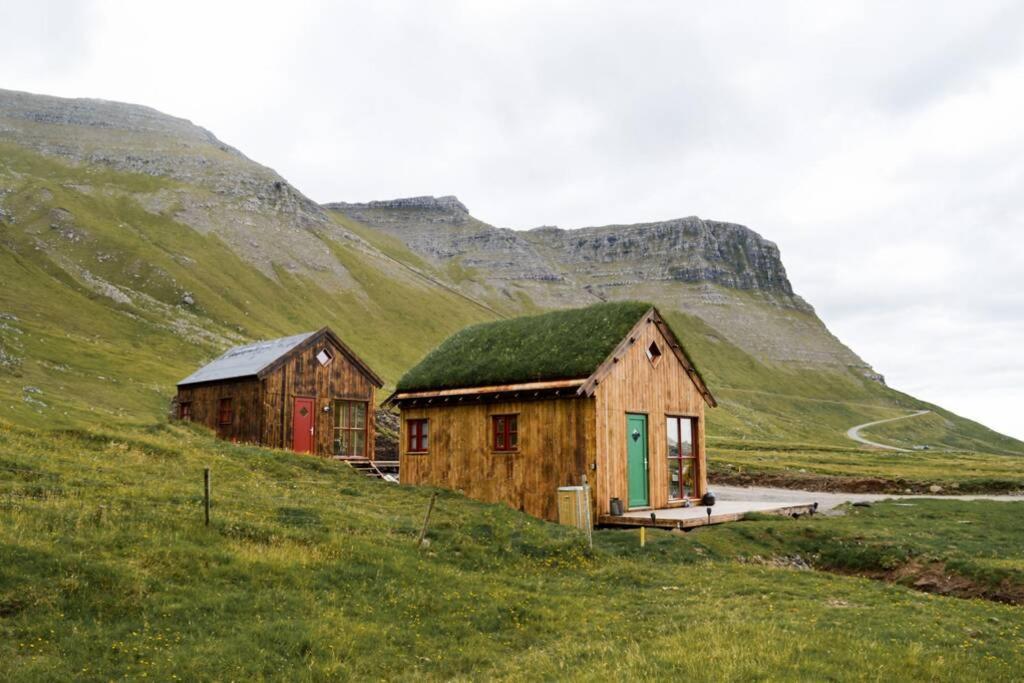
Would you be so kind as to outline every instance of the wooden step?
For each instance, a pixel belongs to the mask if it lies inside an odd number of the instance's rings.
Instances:
[[[333,456],[333,459],[345,462],[352,468],[369,478],[383,480],[392,483],[396,482],[397,471],[394,475],[389,474],[387,476],[382,469],[397,470],[398,461],[382,461],[379,463],[362,456]]]

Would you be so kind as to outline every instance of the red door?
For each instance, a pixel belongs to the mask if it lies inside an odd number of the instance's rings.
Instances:
[[[313,452],[314,434],[314,421],[315,417],[314,400],[309,398],[296,398],[293,413],[293,450],[302,453],[309,453]]]

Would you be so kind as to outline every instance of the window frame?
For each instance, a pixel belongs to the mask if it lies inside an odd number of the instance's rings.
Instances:
[[[657,342],[657,340],[652,340],[650,344],[645,349],[645,355],[652,366],[657,366],[664,354],[664,352],[661,347]],[[654,348],[655,352],[652,352],[652,347]]]
[[[672,502],[680,502],[698,498],[700,482],[699,433],[699,417],[690,415],[665,414],[666,432],[665,436],[666,450],[666,476],[668,500]],[[670,420],[676,423],[676,435],[680,435],[681,425],[685,422],[689,422],[691,426],[691,455],[685,457],[680,446],[678,450],[678,455],[672,456],[668,428]],[[688,462],[691,466],[693,486],[690,496],[683,495],[684,491],[683,479],[679,481],[680,496],[673,497],[670,463],[674,461],[678,463],[678,471],[682,474],[684,464]]]
[[[491,448],[493,452],[502,453],[513,453],[519,451],[518,413],[491,414]],[[511,443],[515,436],[515,444]],[[502,427],[499,432],[499,423]],[[499,445],[499,436],[502,441]]]
[[[335,455],[350,457],[369,457],[366,455],[369,439],[369,419],[370,413],[368,401],[356,399],[333,399],[331,407],[334,414],[331,425],[332,433],[332,450]],[[341,445],[343,441],[340,437],[342,433],[361,433],[363,437],[362,442],[362,453],[346,452],[341,452]],[[363,405],[363,427],[341,427],[341,415],[342,407],[347,412],[350,424],[354,424],[353,415],[357,405]],[[349,441],[351,445],[355,441]]]
[[[218,425],[229,425],[233,424],[234,418],[233,397],[220,397],[218,405]]]
[[[405,420],[406,430],[406,454],[420,455],[429,453],[430,441],[430,418],[409,418]]]

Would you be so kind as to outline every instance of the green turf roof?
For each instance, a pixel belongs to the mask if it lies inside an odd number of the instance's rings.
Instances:
[[[457,388],[550,380],[584,378],[593,373],[652,305],[640,302],[615,302],[469,326],[448,338],[401,378],[396,386],[399,391]]]

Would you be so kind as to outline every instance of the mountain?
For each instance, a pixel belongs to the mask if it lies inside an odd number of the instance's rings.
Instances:
[[[562,230],[551,226],[524,231],[496,228],[472,217],[456,197],[422,197],[360,204],[333,203],[325,207],[396,238],[434,266],[457,276],[462,289],[482,299],[527,302],[541,308],[582,305],[610,299],[644,299],[700,317],[745,351],[765,361],[795,362],[849,368],[880,381],[870,366],[831,335],[808,304],[793,292],[776,245],[744,226],[692,217],[655,223]]]
[[[176,381],[232,343],[331,326],[391,383],[444,337],[473,322],[602,300],[639,299],[655,302],[680,333],[723,407],[710,414],[709,442],[719,448],[849,448],[845,430],[852,425],[928,407],[936,416],[914,430],[913,443],[987,452],[1023,453],[1024,444],[886,387],[880,375],[830,333],[809,304],[792,291],[777,246],[744,226],[692,217],[656,223],[563,230],[547,227],[519,231],[495,227],[475,218],[458,199],[425,197],[319,206],[278,175],[197,126],[146,107],[94,100],[73,100],[0,90],[0,417],[37,427],[110,421],[151,422],[164,416]]]

